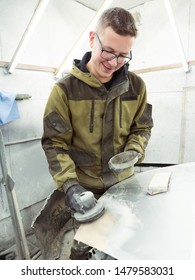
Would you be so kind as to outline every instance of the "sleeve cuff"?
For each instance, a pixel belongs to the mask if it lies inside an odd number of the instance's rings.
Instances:
[[[65,193],[66,193],[68,189],[74,185],[78,184],[78,181],[75,179],[70,179],[65,182],[64,183],[62,186],[62,188],[64,192]]]

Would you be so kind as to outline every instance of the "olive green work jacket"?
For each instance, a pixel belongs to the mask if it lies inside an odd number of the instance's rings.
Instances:
[[[114,155],[120,152],[128,150],[134,150],[138,152],[142,155],[141,162],[144,158],[145,150],[151,134],[151,129],[153,125],[152,116],[152,106],[147,103],[146,86],[142,79],[134,73],[128,71],[126,66],[122,67],[113,82],[109,90],[91,74],[81,71],[78,66],[79,61],[75,60],[71,73],[59,80],[53,87],[46,106],[44,116],[44,130],[42,140],[42,145],[46,155],[49,166],[49,170],[54,179],[58,189],[62,191],[62,185],[78,180],[81,185],[95,193],[103,193],[108,187],[129,177],[134,173],[134,166],[120,173],[109,170],[108,163],[109,159]]]

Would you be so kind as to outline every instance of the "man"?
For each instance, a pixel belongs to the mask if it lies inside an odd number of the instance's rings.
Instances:
[[[104,11],[97,24],[95,31],[90,31],[89,40],[92,51],[85,54],[81,61],[75,59],[71,72],[55,84],[47,103],[44,116],[44,131],[42,139],[42,145],[48,160],[49,169],[59,190],[66,193],[66,204],[74,211],[83,213],[83,206],[79,196],[89,190],[96,195],[101,195],[111,186],[133,175],[134,171],[133,166],[119,172],[110,170],[108,163],[113,156],[124,151],[134,151],[141,155],[139,162],[143,160],[153,124],[151,114],[151,105],[147,103],[146,88],[142,79],[133,73],[128,71],[128,64],[132,57],[131,51],[137,32],[134,20],[131,14],[122,8],[115,7]]]

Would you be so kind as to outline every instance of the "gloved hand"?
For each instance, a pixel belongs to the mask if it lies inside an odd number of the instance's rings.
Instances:
[[[72,209],[75,213],[74,214],[75,219],[80,223],[84,223],[91,222],[101,217],[104,212],[104,207],[102,202],[96,200],[94,195],[92,192],[88,191],[81,186],[75,179],[74,182],[66,182],[62,187],[66,195],[65,202],[66,200],[66,205]]]
[[[66,192],[66,205],[70,207],[75,213],[74,214],[75,219],[79,222],[82,223],[90,222],[95,220],[99,218],[104,212],[104,208],[103,204],[95,199],[94,194],[90,191],[88,191],[84,188],[78,183],[74,182],[73,186],[72,184],[66,191],[66,187],[62,189]]]
[[[133,150],[129,150],[129,151],[122,152],[118,154],[117,154],[110,159],[108,163],[110,169],[116,172],[121,172],[128,168],[132,166],[138,161],[141,156],[141,154]]]
[[[88,191],[79,184],[80,183],[75,183],[73,186],[69,187],[69,188],[66,193],[66,202],[67,206],[71,208],[73,211],[78,212],[83,214],[84,212],[82,199],[81,201],[81,195]]]

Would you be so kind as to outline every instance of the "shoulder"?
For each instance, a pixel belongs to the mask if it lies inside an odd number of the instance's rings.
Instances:
[[[133,72],[129,71],[128,70],[129,86],[132,91],[134,91],[138,94],[142,93],[146,91],[146,86],[144,80],[139,76]]]
[[[129,80],[135,83],[141,84],[145,84],[144,80],[139,76],[135,73],[134,72],[128,71],[128,74]]]
[[[71,74],[67,74],[67,75],[57,81],[55,84],[56,85],[63,89],[64,91],[66,88],[70,83],[73,78],[74,80],[74,78]]]

